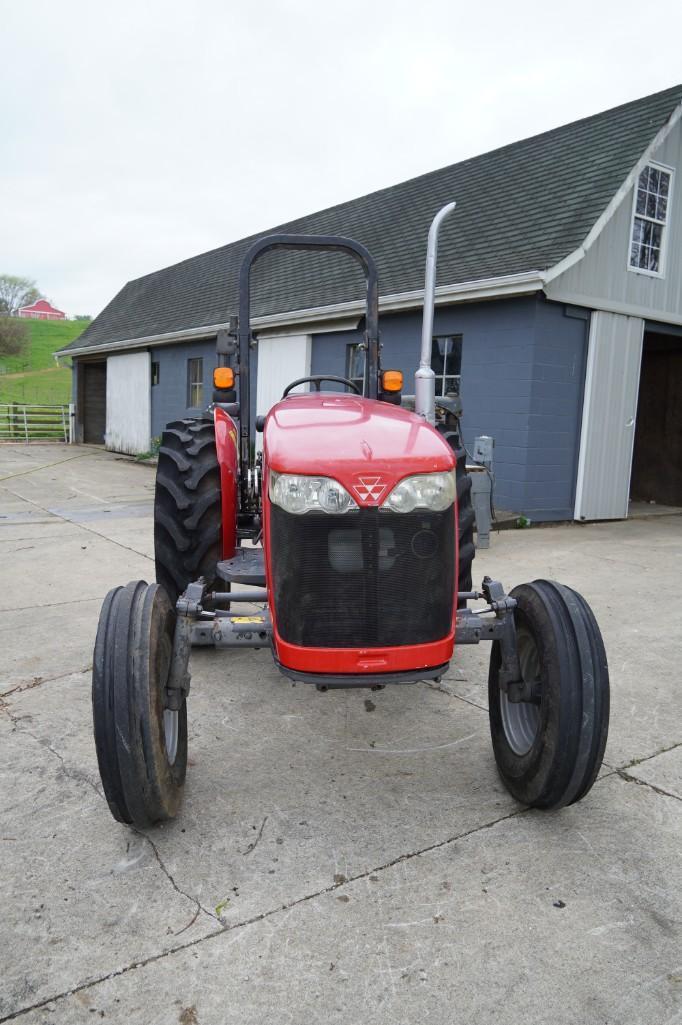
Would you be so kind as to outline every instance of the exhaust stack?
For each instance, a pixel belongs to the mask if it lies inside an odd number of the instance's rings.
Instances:
[[[438,237],[441,223],[456,208],[456,203],[452,202],[444,206],[436,215],[431,224],[428,235],[423,312],[422,337],[420,363],[415,375],[415,412],[431,424],[435,424],[435,374],[431,366],[431,357],[436,280]]]

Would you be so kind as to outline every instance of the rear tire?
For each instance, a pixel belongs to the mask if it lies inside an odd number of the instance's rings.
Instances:
[[[475,554],[474,534],[475,516],[471,496],[472,480],[466,469],[466,453],[463,447],[455,450],[457,460],[456,469],[456,477],[458,512],[458,554],[459,560],[458,591],[472,591],[472,565]],[[458,607],[465,607],[467,601],[463,600],[458,603]]]
[[[187,764],[187,724],[186,701],[175,713],[166,708],[166,686],[170,668],[176,616],[167,596],[161,585],[137,581],[110,591],[104,601],[100,615],[93,659],[92,700],[95,740],[99,769],[106,799],[113,817],[118,821],[143,828],[176,815],[181,799]]]
[[[156,578],[165,588],[173,605],[189,583],[203,576],[209,590],[216,581],[216,565],[221,557],[221,503],[220,472],[216,451],[213,419],[185,419],[168,424],[162,435],[156,479],[154,531]]]
[[[501,661],[498,642],[492,645],[489,678],[489,712],[492,743],[499,773],[508,790],[518,801],[536,808],[557,809],[580,800],[591,789],[601,765],[608,732],[609,708],[609,679],[606,655],[600,631],[590,607],[581,595],[567,587],[547,580],[538,580],[512,589],[511,595],[518,602],[514,613],[523,681],[540,683],[538,697],[535,702],[510,702],[500,686],[499,675]]]

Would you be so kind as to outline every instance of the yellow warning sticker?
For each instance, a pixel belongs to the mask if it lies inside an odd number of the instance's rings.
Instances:
[[[232,616],[231,619],[232,622],[241,624],[248,623],[257,623],[259,624],[265,622],[265,618],[261,616]]]

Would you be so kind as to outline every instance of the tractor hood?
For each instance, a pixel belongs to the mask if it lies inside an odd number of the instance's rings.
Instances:
[[[279,472],[329,476],[340,482],[366,505],[379,505],[392,485],[409,475],[449,470],[455,467],[455,455],[443,437],[416,414],[385,402],[367,399],[346,394],[311,394],[291,395],[275,405],[268,415],[264,430],[265,467]]]

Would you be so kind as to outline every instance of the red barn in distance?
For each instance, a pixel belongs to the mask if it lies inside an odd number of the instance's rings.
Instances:
[[[65,313],[53,307],[49,301],[41,298],[29,305],[19,308],[16,315],[21,318],[48,320],[58,320],[65,319]]]

